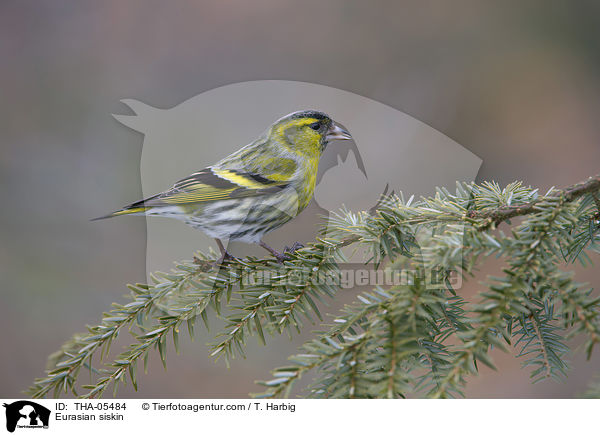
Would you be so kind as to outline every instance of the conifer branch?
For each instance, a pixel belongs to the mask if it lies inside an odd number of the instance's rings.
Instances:
[[[368,261],[389,272],[407,268],[413,273],[407,282],[384,288],[376,286],[361,296],[304,346],[301,354],[291,357],[290,365],[274,370],[274,379],[262,383],[267,389],[261,397],[290,396],[297,379],[316,369],[316,378],[307,393],[308,397],[405,397],[411,394],[424,394],[429,397],[453,397],[461,394],[467,378],[477,373],[479,362],[494,368],[491,349],[518,345],[526,366],[532,367],[532,381],[566,375],[564,339],[584,334],[588,358],[600,336],[600,299],[558,266],[578,260],[585,265],[590,262],[588,254],[600,252],[598,197],[600,176],[561,190],[553,189],[541,197],[536,190],[515,182],[501,189],[496,183],[471,184],[459,183],[455,193],[440,188],[433,197],[405,201],[401,194],[382,198],[375,210],[355,213],[344,210],[330,219],[329,230],[312,244],[291,254],[281,266],[271,258],[230,260],[216,270],[210,269],[214,256],[199,254],[193,262],[178,264],[173,272],[160,275],[153,284],[131,286],[131,303],[113,306],[98,325],[73,338],[49,359],[49,372],[28,391],[35,397],[77,393],[81,367],[89,369],[91,379],[84,397],[100,397],[110,385],[114,394],[127,377],[137,389],[137,367],[155,348],[166,366],[167,337],[172,337],[177,351],[180,328],[185,322],[192,337],[195,320],[199,316],[207,323],[207,314],[212,311],[226,323],[211,353],[228,361],[235,354],[242,355],[250,334],[266,345],[266,334],[299,333],[306,323],[321,323],[320,302],[335,295],[340,286],[339,264],[345,260],[342,248],[360,244],[372,254]],[[462,299],[449,282],[452,275],[467,279],[476,269],[482,256],[503,256],[509,263],[502,276],[493,279],[475,304]],[[115,357],[109,358],[110,345],[122,330],[129,330],[134,342]],[[489,231],[515,217],[525,218],[507,234]],[[436,271],[446,282],[446,288],[434,287],[426,278]],[[229,306],[222,311],[222,300]]]
[[[469,218],[485,220],[484,224],[480,226],[480,230],[486,230],[492,226],[496,227],[501,223],[518,216],[522,216],[534,213],[538,210],[537,205],[540,200],[535,200],[530,202],[518,205],[506,205],[494,210],[479,213],[472,210],[468,215]],[[568,187],[562,190],[555,191],[556,196],[564,195],[565,202],[571,202],[583,195],[587,193],[593,193],[600,190],[600,174],[594,177],[591,177],[586,181]]]

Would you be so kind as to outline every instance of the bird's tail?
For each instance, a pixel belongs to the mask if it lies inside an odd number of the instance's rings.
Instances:
[[[131,207],[133,208],[128,208],[122,209],[106,215],[91,219],[90,221],[95,221],[110,218],[112,217],[133,214],[142,214],[147,211],[150,207]]]

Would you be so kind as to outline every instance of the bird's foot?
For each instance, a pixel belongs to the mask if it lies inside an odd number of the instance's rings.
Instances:
[[[217,261],[218,263],[222,263],[228,261],[232,261],[237,260],[237,258],[229,253],[229,252],[225,250]]]
[[[203,259],[196,257],[192,258],[194,263],[200,265],[203,271],[207,272],[213,268],[219,268],[223,264],[227,262],[232,262],[238,259],[226,251],[219,257],[219,258],[213,261]]]
[[[298,250],[304,248],[304,245],[301,243],[296,241],[296,242],[293,243],[291,247],[286,246],[284,249],[283,253],[286,254],[288,253],[291,254],[295,253]]]
[[[285,252],[284,254],[280,253],[276,250],[271,247],[264,242],[260,240],[259,245],[268,251],[276,258],[279,263],[283,263],[283,262],[286,258]]]
[[[262,241],[258,244],[268,251],[276,258],[279,263],[283,263],[285,259],[289,261],[290,257],[288,254],[293,254],[297,250],[304,247],[300,242],[296,242],[290,247],[285,247],[283,253],[280,253]]]
[[[281,264],[286,260],[290,258],[284,253],[280,253],[276,252],[278,253],[273,253],[278,262],[279,263]]]
[[[202,272],[207,272],[211,270],[214,266],[215,262],[205,259],[200,258],[194,255],[193,259],[193,263],[199,265]]]
[[[223,264],[237,260],[237,258],[229,253],[226,249],[224,251],[220,257],[220,258],[216,260],[212,263],[214,267],[218,267]]]
[[[230,254],[224,246],[220,239],[215,239],[216,242],[219,249],[221,253],[221,257],[214,262],[213,265],[217,267],[226,262],[230,262],[236,260],[237,260],[237,258]]]

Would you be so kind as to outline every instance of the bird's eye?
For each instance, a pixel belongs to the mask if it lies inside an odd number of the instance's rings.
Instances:
[[[315,122],[315,123],[310,124],[309,127],[314,130],[319,130],[321,125],[319,122]]]

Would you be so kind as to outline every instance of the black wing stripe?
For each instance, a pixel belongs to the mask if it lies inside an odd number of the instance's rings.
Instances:
[[[176,182],[170,190],[149,197],[131,204],[123,209],[176,205],[172,202],[167,202],[169,198],[179,194],[183,196],[194,191],[194,188],[200,185],[210,186],[217,190],[230,191],[229,198],[236,198],[275,193],[289,186],[289,184],[281,184],[260,175],[236,170],[229,170],[228,172],[247,179],[264,186],[264,188],[254,189],[243,187],[231,181],[216,175],[211,168],[206,168]]]

